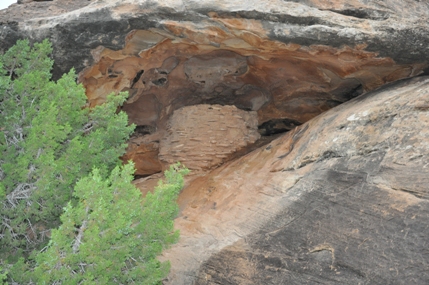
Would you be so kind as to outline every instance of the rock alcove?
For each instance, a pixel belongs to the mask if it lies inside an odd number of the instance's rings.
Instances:
[[[163,29],[133,30],[126,37],[123,49],[113,50],[100,46],[92,51],[95,63],[81,72],[79,79],[87,89],[87,95],[91,106],[102,103],[110,92],[129,91],[129,97],[122,109],[128,113],[130,122],[137,125],[136,132],[130,142],[124,161],[132,159],[136,164],[138,178],[159,172],[167,165],[179,159],[193,170],[209,170],[272,139],[276,134],[286,132],[331,108],[387,83],[421,73],[425,66],[421,64],[398,64],[393,60],[365,50],[365,46],[344,46],[337,48],[319,45],[305,46],[268,39],[265,31],[258,21],[238,18],[222,18],[212,12],[210,24],[186,22],[166,22]]]

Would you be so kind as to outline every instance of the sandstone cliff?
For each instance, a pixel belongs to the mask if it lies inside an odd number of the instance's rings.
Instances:
[[[425,284],[429,281],[427,245],[429,205],[429,169],[428,127],[429,119],[429,77],[423,77],[416,80],[397,83],[354,99],[321,115],[265,146],[200,178],[193,180],[183,192],[179,200],[182,211],[176,223],[182,234],[180,243],[164,254],[164,258],[172,260],[173,269],[168,284],[262,284]]]
[[[54,44],[55,78],[75,66],[86,89],[90,107],[102,103],[110,92],[129,91],[129,97],[123,108],[137,127],[123,160],[134,159],[137,167],[136,176],[149,176],[135,182],[144,192],[150,189],[162,168],[179,159],[195,171],[180,197],[181,214],[176,223],[182,234],[181,241],[161,257],[172,261],[172,271],[165,284],[428,284],[426,238],[428,229],[427,182],[429,81],[425,76],[407,81],[402,79],[429,74],[429,3],[425,1],[403,0],[327,0],[261,0],[257,1],[189,0],[148,1],[144,0],[55,0],[51,1],[24,1],[0,12],[0,51],[10,47],[20,37],[36,41],[48,37]]]

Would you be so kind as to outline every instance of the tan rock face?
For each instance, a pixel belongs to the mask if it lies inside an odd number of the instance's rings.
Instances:
[[[163,258],[171,261],[172,269],[166,284],[317,284],[365,284],[377,279],[380,284],[408,284],[411,277],[414,284],[427,284],[429,277],[426,268],[429,255],[426,249],[426,242],[429,231],[429,146],[429,77],[394,85],[362,96],[335,108],[239,159],[227,163],[204,176],[189,181],[179,198],[181,212],[175,223],[181,234],[181,240],[164,254]],[[399,268],[393,273],[390,268]]]
[[[207,170],[219,166],[229,159],[235,152],[239,151],[259,139],[257,115],[254,111],[248,112],[240,110],[233,106],[207,105],[197,105],[185,107],[176,110],[168,122],[167,133],[161,141],[159,157],[162,162],[167,165],[180,161],[192,170]]]

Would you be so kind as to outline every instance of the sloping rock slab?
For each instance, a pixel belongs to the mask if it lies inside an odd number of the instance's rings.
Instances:
[[[171,260],[172,270],[165,284],[423,284],[429,283],[429,251],[427,247],[429,226],[429,77],[423,77],[396,83],[352,100],[321,115],[259,149],[235,161],[226,164],[207,175],[190,181],[180,196],[181,215],[175,222],[181,233],[181,240],[163,255],[163,259]]]

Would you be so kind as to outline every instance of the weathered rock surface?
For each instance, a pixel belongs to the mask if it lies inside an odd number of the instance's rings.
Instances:
[[[55,78],[73,66],[80,72],[80,81],[85,85],[91,106],[102,103],[110,92],[128,90],[131,96],[124,107],[132,122],[141,127],[154,127],[160,138],[166,129],[166,123],[175,110],[185,106],[203,104],[233,105],[244,110],[257,111],[261,134],[268,135],[288,130],[343,102],[393,81],[423,73],[428,68],[429,44],[427,25],[429,6],[428,1],[399,0],[377,1],[321,1],[317,0],[295,1],[246,1],[242,2],[217,0],[185,1],[179,0],[157,1],[129,0],[125,1],[111,0],[81,1],[57,0],[16,5],[0,13],[2,49],[12,45],[17,38],[28,37],[35,41],[47,37],[54,42]],[[154,158],[156,141],[145,139],[145,146],[139,141],[140,148],[130,147],[127,157],[141,157],[142,149],[153,149],[149,157]],[[139,173],[150,173],[149,169],[157,169],[160,162],[153,160],[155,164],[139,169]],[[47,7],[51,7],[50,15],[45,15]]]
[[[181,233],[181,241],[163,255],[172,262],[172,271],[166,284],[425,284],[429,283],[427,239],[429,232],[429,111],[429,77],[423,77],[414,80],[397,83],[354,99],[321,115],[259,149],[233,162],[229,162],[205,176],[192,180],[180,196],[181,215],[175,222]]]
[[[110,48],[121,49],[125,41],[125,37],[130,31],[155,28],[166,29],[167,35],[170,25],[186,28],[186,24],[203,22],[198,28],[211,25],[222,27],[222,21],[227,26],[240,28],[241,33],[260,35],[283,42],[308,46],[316,44],[338,47],[345,45],[353,47],[360,44],[367,44],[367,50],[377,52],[383,57],[390,57],[401,63],[417,62],[428,55],[427,49],[426,22],[429,12],[429,4],[425,1],[404,0],[370,1],[361,0],[347,1],[342,0],[328,1],[313,0],[273,1],[255,1],[239,2],[219,0],[207,0],[193,1],[171,0],[159,2],[139,0],[57,0],[30,3],[23,5],[14,5],[10,8],[0,12],[0,20],[2,24],[1,37],[6,39],[11,35],[15,38],[30,37],[36,41],[49,36],[56,44],[55,58],[58,65],[56,69],[66,73],[73,65],[79,71],[87,64],[93,61],[89,51],[101,45]],[[207,45],[218,36],[215,30],[207,37],[202,29],[200,38],[206,38]],[[10,41],[2,42],[1,50],[14,44],[15,39]],[[76,57],[76,50],[81,51],[82,57]],[[54,10],[45,10],[50,6]],[[186,37],[186,33],[182,33],[181,37]]]
[[[319,1],[276,1],[240,4],[220,1],[166,1],[160,2],[134,1],[78,1],[58,0],[14,5],[6,11],[0,12],[2,49],[12,45],[17,38],[28,37],[36,41],[48,36],[55,44],[56,76],[73,66],[82,71],[80,79],[87,88],[88,97],[92,105],[102,103],[111,91],[130,90],[130,97],[124,109],[130,115],[130,121],[143,128],[153,127],[161,138],[167,122],[174,111],[184,106],[208,103],[212,104],[233,105],[241,109],[257,111],[262,135],[268,135],[288,130],[351,98],[389,82],[421,73],[428,66],[426,61],[428,37],[425,32],[428,4],[414,1],[392,1],[388,3],[361,1],[347,3],[340,1],[327,2]],[[125,159],[133,158],[137,162],[139,174],[150,174],[159,169],[160,161],[156,161],[157,140],[140,139],[131,143]],[[143,163],[143,158],[154,163]],[[46,8],[50,17],[46,17]]]
[[[258,122],[256,112],[248,112],[240,110],[233,106],[209,105],[198,105],[185,107],[175,111],[168,124],[167,133],[162,140],[160,144],[160,152],[159,156],[160,160],[168,166],[178,161],[182,162],[191,170],[208,170],[221,165],[233,155],[247,146],[256,142],[260,137],[258,130]]]
[[[147,142],[146,138],[139,137],[131,139],[128,146],[126,154],[121,157],[124,163],[130,160],[134,162],[136,170],[135,175],[145,176],[160,172],[162,171],[162,165],[158,158],[159,152],[159,144],[155,141]]]

